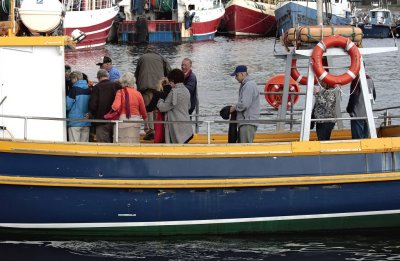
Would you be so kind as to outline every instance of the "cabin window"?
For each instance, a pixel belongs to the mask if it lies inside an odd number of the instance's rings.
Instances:
[[[189,12],[191,10],[195,10],[195,5],[189,5],[188,8]]]
[[[376,18],[376,12],[371,12],[371,18]]]

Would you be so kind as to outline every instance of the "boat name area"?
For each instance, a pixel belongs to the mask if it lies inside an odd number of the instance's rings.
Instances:
[[[364,24],[364,29],[366,29],[371,30],[372,28],[372,24]]]
[[[266,11],[266,10],[265,6],[254,2],[254,6],[257,10],[258,9],[262,11]]]

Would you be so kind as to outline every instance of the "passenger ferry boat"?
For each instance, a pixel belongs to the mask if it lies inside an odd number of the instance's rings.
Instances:
[[[119,43],[158,43],[163,42],[176,43],[192,41],[200,41],[213,39],[225,11],[221,0],[204,0],[200,1],[194,0],[181,0],[175,1],[171,0],[159,1],[148,1],[140,0],[134,1],[133,7],[130,1],[124,1],[119,3],[120,7],[124,10],[124,20],[119,23],[117,33]]]
[[[316,142],[314,133],[310,131],[313,90],[313,80],[307,82],[306,102],[301,118],[291,120],[286,115],[292,57],[314,59],[313,49],[299,49],[276,55],[286,60],[281,102],[276,119],[277,132],[258,133],[254,144],[226,144],[226,134],[196,134],[190,144],[124,144],[74,143],[66,141],[66,126],[64,66],[65,44],[69,44],[69,38],[58,36],[15,36],[14,23],[13,19],[7,22],[8,35],[0,38],[0,127],[0,230],[2,234],[35,235],[62,237],[77,236],[149,236],[195,234],[272,233],[285,232],[396,228],[400,227],[400,139],[386,129],[380,132],[387,137],[377,136],[362,62],[359,70],[371,138],[362,140],[350,140],[348,131],[335,131],[332,141]],[[285,122],[298,122],[301,127],[300,133],[285,131]],[[359,49],[361,55],[387,51],[397,51],[397,48]],[[347,55],[343,48],[330,48],[325,55]],[[310,64],[308,79],[314,79],[314,72]],[[398,133],[398,126],[391,126],[394,133]],[[117,126],[121,121],[113,121]]]

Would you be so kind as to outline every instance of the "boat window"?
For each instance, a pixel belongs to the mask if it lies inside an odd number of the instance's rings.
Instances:
[[[188,8],[189,12],[191,10],[195,10],[195,5],[189,5]]]
[[[371,18],[376,18],[376,12],[371,12]]]

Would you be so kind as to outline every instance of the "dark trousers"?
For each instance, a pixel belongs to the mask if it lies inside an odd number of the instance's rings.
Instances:
[[[113,141],[113,134],[114,124],[112,123],[108,123],[106,124],[97,125],[96,128],[96,140],[97,142],[108,143],[112,143]]]
[[[333,122],[326,122],[318,123],[317,121],[316,125],[316,129],[317,135],[319,141],[326,140],[330,140],[331,133],[335,125],[335,123]]]
[[[352,139],[361,139],[368,138],[369,136],[369,129],[368,125],[367,120],[352,120],[351,123],[351,127]]]

